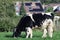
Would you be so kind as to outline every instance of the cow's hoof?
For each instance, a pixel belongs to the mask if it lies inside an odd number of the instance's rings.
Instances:
[[[28,38],[27,36],[26,38]]]
[[[46,35],[44,36],[42,36],[42,38],[46,38],[48,36]]]

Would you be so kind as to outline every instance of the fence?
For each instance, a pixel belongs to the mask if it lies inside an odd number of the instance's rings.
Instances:
[[[56,21],[55,22],[55,26],[57,31],[60,30],[60,20]]]

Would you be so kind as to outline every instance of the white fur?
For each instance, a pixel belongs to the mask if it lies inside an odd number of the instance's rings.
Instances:
[[[48,37],[47,36],[47,29],[42,30],[44,31],[43,34],[42,38]]]
[[[50,15],[50,17],[52,12],[49,12],[44,14],[49,15]]]
[[[42,15],[47,14],[45,15],[50,15],[50,17],[52,12],[48,12],[46,13],[42,12]]]
[[[50,21],[50,23],[48,27],[48,33],[51,38],[52,38],[53,33],[53,29],[54,25],[53,21]]]
[[[42,27],[42,28],[44,31],[42,38],[47,36],[47,31],[48,33],[50,38],[51,37],[52,39],[53,31],[53,21],[50,19],[46,19],[43,24]]]
[[[29,27],[25,28],[27,29],[26,34],[27,32],[26,38],[28,38],[30,34],[30,38],[32,38],[32,29]]]
[[[43,15],[46,13],[42,12],[42,16]]]
[[[31,16],[34,14],[28,13],[26,14],[31,17],[32,21],[34,21],[33,17]]]

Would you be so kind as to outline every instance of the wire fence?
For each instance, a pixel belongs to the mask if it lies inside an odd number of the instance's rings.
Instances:
[[[55,22],[55,27],[57,28],[55,28],[57,31],[60,30],[60,20],[59,20]]]

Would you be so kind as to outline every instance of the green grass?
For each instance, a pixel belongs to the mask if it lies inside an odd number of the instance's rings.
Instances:
[[[12,32],[0,32],[0,40],[55,40],[60,40],[60,31],[58,32],[59,31],[54,32],[53,37],[54,38],[48,38],[50,37],[44,38],[42,38],[42,32],[40,31],[34,31],[33,34],[33,38],[32,39],[30,38],[25,39],[27,38],[25,38],[25,34],[26,33],[22,32],[21,37],[16,38],[12,38],[12,36],[11,38]]]

